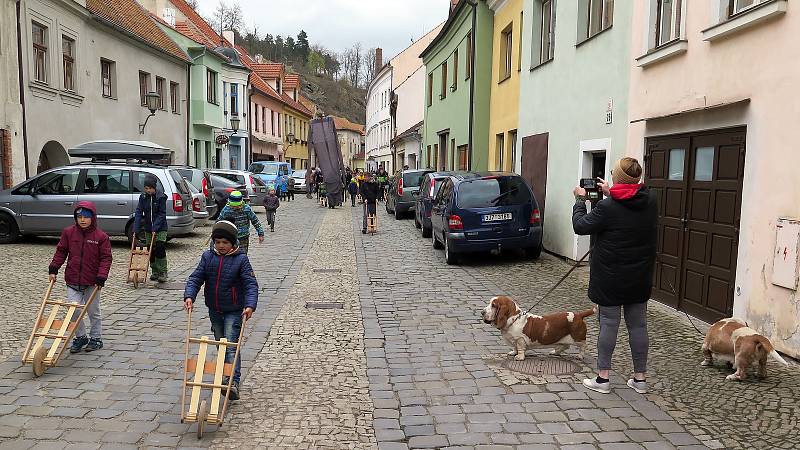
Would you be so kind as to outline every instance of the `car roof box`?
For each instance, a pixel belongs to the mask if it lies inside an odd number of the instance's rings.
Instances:
[[[93,160],[126,160],[153,161],[169,161],[172,152],[167,148],[151,142],[145,141],[100,140],[84,143],[69,149],[68,153],[71,157],[82,158],[90,158]]]

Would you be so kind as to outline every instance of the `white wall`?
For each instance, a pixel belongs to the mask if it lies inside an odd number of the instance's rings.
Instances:
[[[386,66],[377,76],[370,85],[367,94],[366,121],[366,131],[367,135],[366,148],[366,158],[373,156],[377,158],[391,154],[389,145],[391,138],[390,110],[389,103],[390,103],[392,72],[391,66]]]
[[[22,107],[20,102],[18,73],[16,21],[16,12],[15,3],[10,1],[2,1],[0,5],[0,80],[4,80],[0,85],[0,129],[4,129],[9,133],[11,141],[11,148],[7,150],[11,156],[12,172],[10,176],[13,184],[23,181],[25,177],[25,170],[22,133]]]

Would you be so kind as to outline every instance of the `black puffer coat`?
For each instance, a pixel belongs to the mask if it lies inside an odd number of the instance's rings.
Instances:
[[[647,302],[650,297],[656,252],[657,230],[657,203],[655,194],[643,186],[633,197],[623,200],[608,198],[601,200],[588,215],[585,201],[577,201],[573,208],[573,227],[576,234],[583,235],[596,235],[590,266],[590,280],[588,294],[591,301],[601,306],[612,306]]]

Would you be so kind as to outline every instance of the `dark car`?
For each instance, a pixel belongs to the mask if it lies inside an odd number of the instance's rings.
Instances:
[[[421,228],[423,238],[431,238],[431,211],[434,198],[438,192],[444,180],[455,173],[453,172],[431,172],[424,175],[420,188],[416,203],[415,212],[415,226],[419,229]]]
[[[529,258],[539,258],[542,248],[542,229],[540,212],[535,198],[527,182],[518,174],[502,172],[464,172],[455,174],[443,180],[441,187],[434,198],[431,216],[433,248],[444,248],[447,264],[457,264],[459,254],[506,249],[522,249]]]
[[[243,195],[246,201],[249,201],[249,195],[245,185],[237,183],[227,178],[211,174],[210,178],[212,182],[214,198],[214,202],[217,206],[216,213],[209,218],[212,220],[216,220],[223,207],[224,207],[231,192],[238,189]]]
[[[208,217],[215,217],[218,209],[218,206],[215,200],[213,181],[212,181],[210,172],[208,170],[196,168],[188,166],[171,166],[169,167],[177,171],[186,179],[188,183],[195,187],[198,191],[204,194],[206,201],[205,201]]]
[[[387,213],[393,214],[398,221],[407,213],[414,210],[416,205],[416,199],[419,192],[423,177],[428,173],[434,172],[430,169],[421,169],[419,170],[407,170],[396,173],[392,178],[389,186],[385,206]]]

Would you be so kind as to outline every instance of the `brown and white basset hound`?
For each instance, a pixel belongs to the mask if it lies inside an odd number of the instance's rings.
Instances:
[[[787,362],[782,358],[774,348],[768,338],[761,335],[753,329],[748,327],[744,320],[736,318],[725,318],[712,325],[705,338],[702,348],[704,359],[700,365],[705,366],[712,366],[714,357],[727,362],[736,368],[736,372],[727,376],[726,380],[745,380],[747,370],[751,364],[758,362],[758,378],[766,378],[766,359],[770,356],[778,362],[788,366]]]
[[[526,349],[540,347],[555,347],[550,354],[559,355],[571,345],[578,346],[579,358],[583,358],[586,348],[586,339],[587,329],[584,318],[595,314],[593,309],[586,310],[578,313],[568,312],[555,313],[542,316],[523,313],[512,298],[505,296],[498,296],[492,298],[482,312],[483,321],[488,324],[492,324],[501,330],[503,338],[512,346],[513,350],[507,354],[520,361],[524,360]]]

